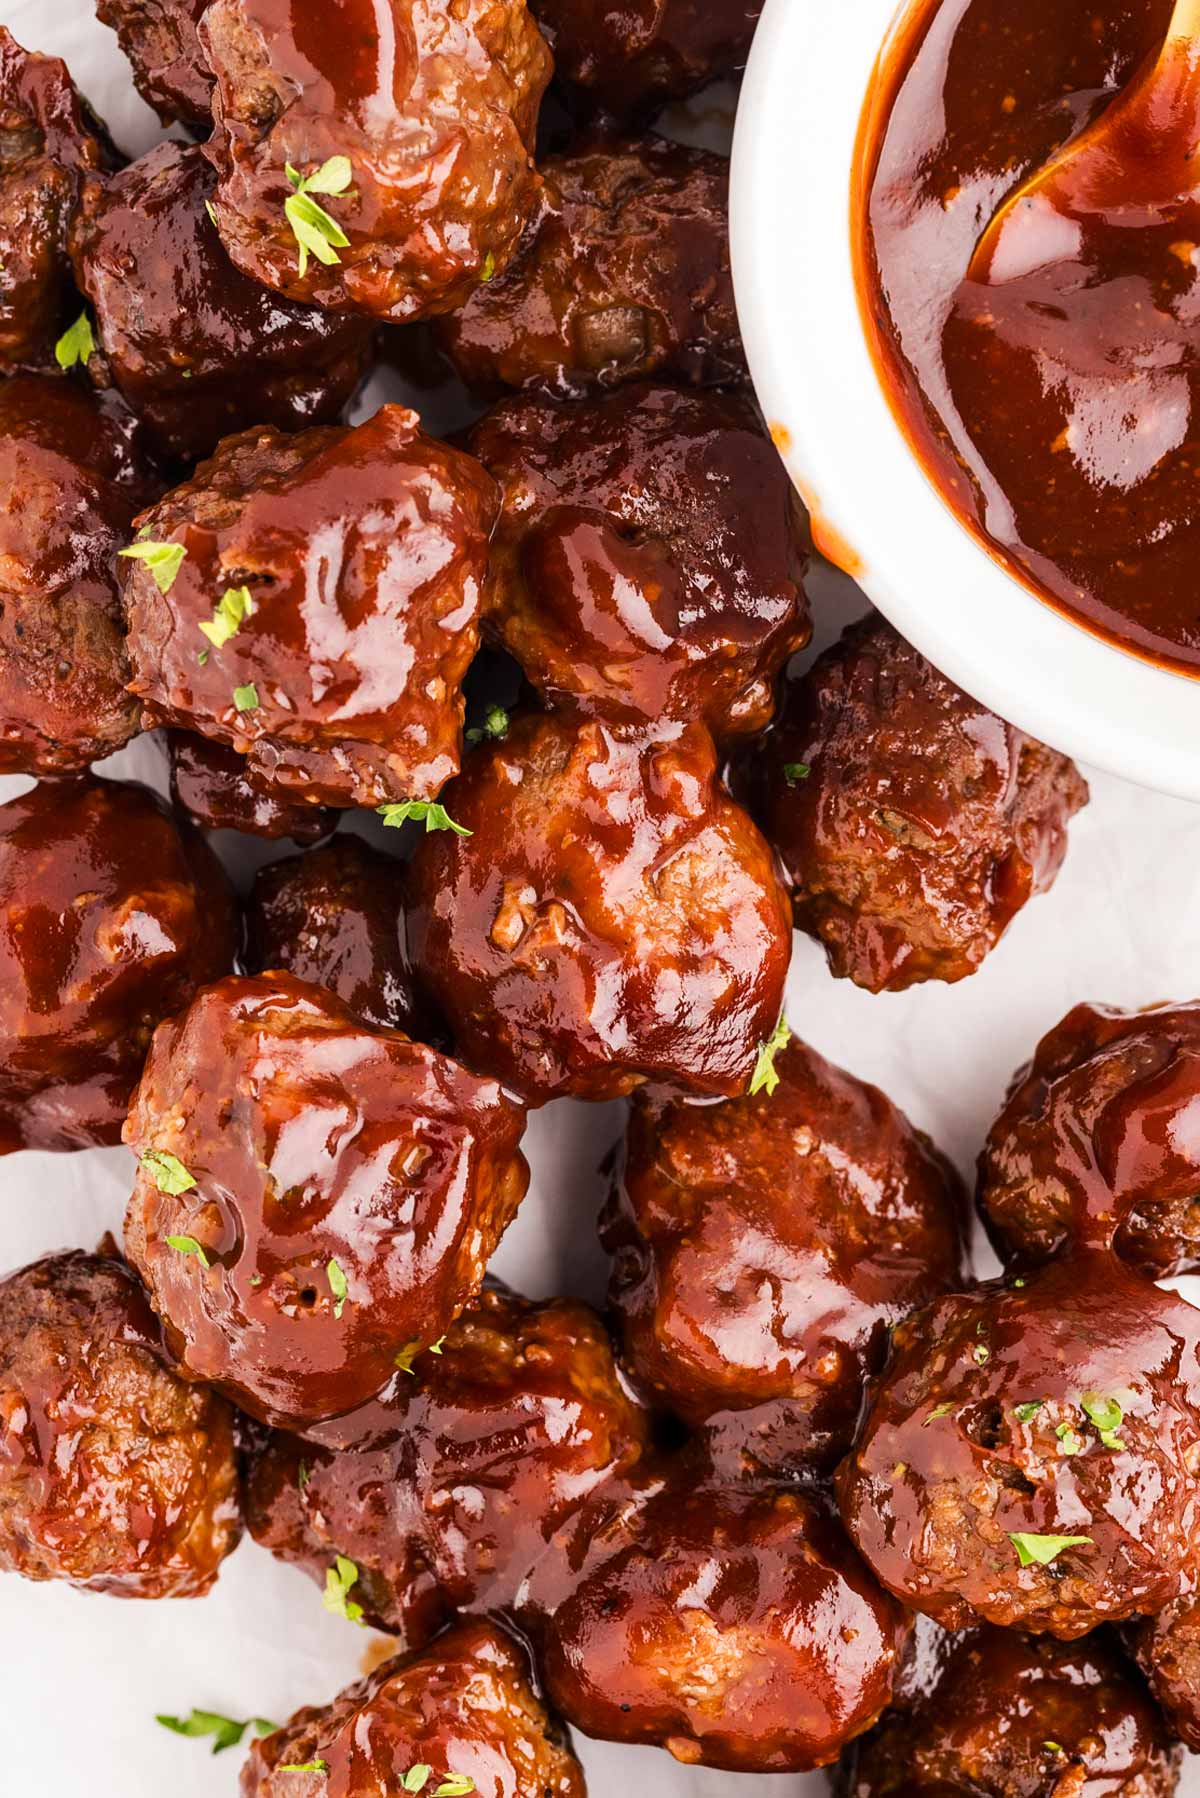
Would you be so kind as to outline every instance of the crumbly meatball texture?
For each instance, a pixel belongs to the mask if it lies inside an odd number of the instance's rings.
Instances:
[[[1046,1260],[1068,1242],[1113,1243],[1121,1257],[1156,1279],[1198,1269],[1200,1260],[1200,1140],[1193,1122],[1200,1099],[1200,1004],[1192,1002],[1131,1013],[1087,1004],[1077,1006],[1041,1040],[1030,1063],[1019,1071],[980,1158],[979,1205],[997,1252],[1022,1265]]]
[[[1177,1789],[1181,1757],[1136,1673],[1102,1634],[1071,1645],[985,1627],[948,1646],[933,1681],[912,1706],[888,1712],[876,1731],[852,1748],[836,1790],[846,1798],[1052,1798],[1169,1798]]]
[[[637,384],[600,400],[560,406],[534,396],[511,399],[494,408],[469,433],[468,444],[503,488],[503,509],[494,539],[488,585],[488,627],[546,699],[618,725],[653,726],[703,719],[718,738],[758,731],[773,715],[777,672],[812,633],[803,581],[808,559],[807,524],[785,469],[747,400]]]
[[[460,685],[478,646],[478,611],[496,502],[494,482],[469,456],[422,434],[415,413],[389,404],[356,429],[322,428],[291,437],[270,429],[228,438],[196,475],[140,518],[146,540],[183,548],[185,556],[165,593],[150,566],[138,560],[123,563],[134,692],[143,700],[145,721],[195,730],[244,754],[250,779],[310,804],[346,807],[434,797],[458,766],[463,704]]]
[[[1197,1475],[1200,1468],[1200,1311],[1145,1281],[1110,1254],[1079,1252],[1007,1288],[1000,1281],[938,1301],[909,1318],[895,1333],[892,1362],[877,1387],[856,1448],[837,1473],[841,1508],[849,1531],[883,1585],[952,1630],[980,1621],[1073,1639],[1103,1623],[1156,1612],[1179,1595],[1200,1548]]]
[[[96,0],[97,17],[116,32],[121,48],[132,66],[135,84],[142,95],[164,122],[179,121],[206,132],[211,124],[213,77],[198,36],[197,24],[210,0]]]
[[[294,1428],[351,1409],[383,1387],[406,1343],[441,1336],[480,1287],[486,1265],[525,1192],[529,1172],[518,1148],[525,1115],[498,1087],[395,1031],[368,1028],[327,991],[281,973],[261,978],[230,978],[204,990],[183,1015],[155,1033],[123,1137],[140,1160],[126,1221],[126,1243],[181,1366],[190,1376],[210,1381],[256,1418]]]
[[[878,1089],[861,1083],[795,1039],[775,1058],[776,1090],[715,1105],[692,1105],[654,1092],[637,1094],[602,1234],[615,1258],[608,1300],[618,1319],[625,1361],[647,1396],[758,1469],[787,1473],[812,1463],[828,1466],[851,1446],[868,1375],[880,1371],[892,1327],[916,1306],[959,1284],[966,1205],[961,1185],[951,1166]]]
[[[790,684],[777,728],[755,754],[753,776],[759,787],[760,822],[788,869],[797,926],[821,941],[833,972],[873,991],[900,990],[929,979],[956,981],[976,971],[1028,898],[1051,887],[1065,855],[1067,822],[1087,802],[1088,788],[1072,762],[997,718],[938,673],[877,614],[856,623],[801,679]]]
[[[342,1798],[370,1798],[417,1788],[403,1783],[415,1767],[429,1770],[422,1791],[471,1791],[483,1798],[586,1798],[585,1778],[565,1733],[536,1696],[527,1653],[494,1623],[461,1623],[423,1651],[394,1658],[325,1706],[300,1710],[279,1731],[256,1742],[241,1775],[241,1798],[306,1798],[326,1789]],[[312,1775],[291,1770],[320,1764]]]
[[[682,98],[714,79],[735,74],[745,65],[764,0],[532,0],[533,10],[551,42],[558,75],[575,89],[577,98],[618,115],[646,114],[669,100]]]
[[[566,1094],[591,1099],[617,1098],[645,1081],[712,1096],[743,1091],[779,1017],[792,943],[787,904],[765,842],[718,782],[712,739],[699,727],[665,744],[617,736],[596,723],[531,715],[514,724],[503,741],[480,748],[442,797],[450,815],[469,837],[445,832],[422,837],[410,868],[409,941],[416,976],[453,1027],[463,1059],[539,1101]]]
[[[117,1258],[73,1252],[48,1257],[0,1281],[0,1566],[35,1580],[64,1580],[78,1587],[130,1598],[196,1597],[208,1590],[241,1531],[231,1409],[212,1391],[182,1381],[165,1365],[156,1322],[131,1271]]]
[[[109,180],[89,180],[71,239],[77,280],[90,301],[99,353],[88,364],[92,377],[115,385],[146,427],[156,450],[189,463],[212,453],[221,438],[245,429],[273,425],[288,432],[337,421],[368,367],[374,334],[371,322],[289,302],[240,272],[228,259],[207,209],[217,183],[201,149],[167,141]]]
[[[655,376],[698,386],[738,384],[747,376],[732,287],[728,233],[728,162],[721,156],[654,138],[601,138],[541,164],[546,194],[508,271],[479,287],[460,310],[438,321],[437,338],[463,380],[480,390],[536,388],[565,399]]]
[[[1155,1615],[1127,1631],[1128,1640],[1174,1735],[1178,1736],[1191,1751],[1200,1753],[1200,1605],[1194,1591],[1186,1592]]]
[[[459,306],[479,282],[506,267],[541,189],[532,153],[540,102],[551,73],[551,57],[523,0],[466,0],[449,8],[440,0],[326,0],[213,0],[200,24],[200,38],[217,79],[213,138],[205,148],[220,177],[215,203],[220,235],[235,263],[247,274],[293,299],[401,323]],[[325,250],[302,258],[287,206],[298,197],[336,222],[316,237]],[[296,196],[296,179],[311,181],[334,158],[349,159],[349,181]]]
[[[23,1148],[70,1150],[117,1142],[155,1025],[187,1004],[202,984],[229,972],[235,951],[233,899],[219,864],[198,836],[179,829],[160,800],[140,786],[86,778],[40,785],[0,809],[0,1154]]]
[[[166,733],[172,803],[205,830],[225,829],[272,839],[289,838],[301,844],[312,844],[333,833],[339,814],[330,808],[308,805],[299,797],[289,799],[285,790],[271,788],[266,782],[255,783],[248,775],[246,758],[227,746],[187,731],[170,731]]]

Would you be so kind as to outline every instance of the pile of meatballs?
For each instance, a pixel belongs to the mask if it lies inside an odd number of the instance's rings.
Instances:
[[[1154,1282],[1200,1266],[1200,1006],[1072,1011],[1019,1072],[980,1157],[976,1204],[1005,1272],[971,1277],[967,1194],[951,1165],[881,1092],[820,1058],[782,1009],[794,927],[822,943],[832,974],[876,993],[972,975],[1028,900],[1054,882],[1087,787],[1070,762],[974,703],[871,614],[807,668],[809,527],[748,388],[728,265],[726,164],[653,132],[662,107],[743,66],[760,6],[749,0],[97,0],[173,139],[128,163],[59,63],[0,34],[0,765],[37,783],[0,808],[0,1153],[128,1144],[136,1168],[123,1239],[48,1257],[0,1282],[0,1567],[126,1598],[203,1597],[244,1533],[318,1582],[328,1610],[395,1635],[397,1652],[365,1679],[252,1743],[243,1798],[583,1797],[568,1728],[738,1774],[827,1768],[848,1798],[1169,1795],[1200,1724],[1200,1313]],[[630,1102],[598,1230],[612,1263],[604,1316],[572,1296],[530,1302],[487,1272],[530,1179],[521,1147],[528,1111],[558,1097]],[[397,404],[348,424],[360,383],[383,360],[430,382],[453,370],[475,422],[446,442]],[[151,730],[169,761],[170,801],[92,766]],[[285,852],[236,893],[210,835],[279,839]]]

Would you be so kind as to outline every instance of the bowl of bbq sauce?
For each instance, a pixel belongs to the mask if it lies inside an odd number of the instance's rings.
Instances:
[[[734,148],[732,211],[734,271],[751,372],[772,433],[812,514],[815,541],[927,657],[981,701],[1056,747],[1146,785],[1200,800],[1200,50],[1152,107],[1111,130],[1169,39],[1171,0],[859,0],[833,9],[804,0],[768,0],[743,90]],[[1035,181],[1107,119],[1099,178],[1089,163],[1064,203],[1050,203]],[[981,257],[997,214],[1008,221],[998,247]]]

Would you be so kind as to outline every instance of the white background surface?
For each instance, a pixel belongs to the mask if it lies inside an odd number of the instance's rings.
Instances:
[[[1070,1006],[1084,998],[1134,1006],[1200,994],[1200,809],[1096,776],[1091,807],[1075,822],[1067,865],[1052,894],[1031,904],[980,973],[962,985],[876,998],[829,978],[820,950],[797,937],[787,1012],[797,1032],[860,1076],[877,1082],[968,1171],[1013,1069]],[[154,1714],[200,1708],[283,1720],[300,1704],[326,1700],[358,1673],[370,1639],[323,1611],[317,1586],[245,1540],[207,1600],[132,1604],[0,1575],[0,1795],[20,1798],[235,1798],[241,1755],[236,1749],[213,1760],[204,1743],[178,1738],[155,1726]],[[603,1192],[596,1165],[621,1128],[621,1108],[562,1102],[533,1117],[525,1146],[535,1172],[531,1193],[497,1257],[496,1271],[532,1297],[567,1291],[600,1301],[606,1272],[592,1229]],[[106,1228],[118,1232],[131,1175],[125,1150],[67,1156],[24,1153],[0,1161],[0,1267],[15,1267],[55,1247],[93,1246]],[[89,0],[0,0],[0,18],[27,47],[61,53],[125,150],[141,151],[158,136],[156,122],[135,97],[114,39],[92,19]],[[797,1798],[827,1790],[823,1776],[758,1779],[680,1768],[665,1753],[577,1741],[594,1798],[635,1791],[641,1798]],[[837,576],[815,580],[819,644],[835,636],[856,597]],[[113,769],[162,784],[158,747],[147,739],[114,761]],[[1193,1763],[1182,1790],[1200,1795],[1200,1767]],[[0,800],[20,787],[0,780]]]

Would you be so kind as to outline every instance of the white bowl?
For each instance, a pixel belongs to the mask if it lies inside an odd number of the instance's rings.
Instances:
[[[859,121],[879,53],[897,14],[896,0],[767,0],[741,96],[733,152],[731,211],[733,263],[741,323],[758,397],[795,482],[813,514],[817,546],[855,578],[879,609],[943,672],[1002,716],[1069,754],[1154,789],[1200,800],[1200,682],[1151,664],[1102,641],[1058,613],[993,561],[947,505],[912,453],[885,398],[861,325],[852,261],[851,202]]]

